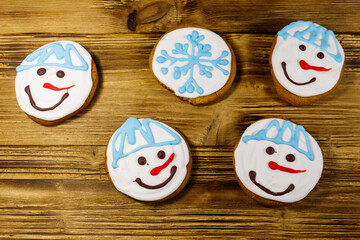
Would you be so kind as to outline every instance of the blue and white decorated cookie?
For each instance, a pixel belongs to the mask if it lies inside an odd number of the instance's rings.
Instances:
[[[307,105],[323,97],[332,91],[341,80],[343,73],[345,56],[343,48],[332,31],[309,21],[298,21],[285,26],[277,35],[274,41],[272,51],[270,58],[275,85],[280,97],[294,105]]]
[[[96,89],[98,78],[96,68],[89,53],[82,46],[75,42],[69,41],[59,41],[47,44],[41,47],[26,57],[22,63],[16,69],[17,73],[15,83],[16,95],[18,103],[21,108],[30,118],[39,123],[46,125],[51,125],[59,123],[72,116],[83,109],[90,101]]]
[[[164,86],[172,91],[176,96],[193,104],[200,104],[210,102],[222,96],[230,87],[234,79],[236,71],[236,61],[230,45],[225,42],[223,38],[211,31],[206,29],[195,27],[183,27],[171,31],[162,36],[158,42],[154,47],[150,57],[150,67],[154,75]]]
[[[323,158],[321,150],[314,138],[303,127],[286,120],[273,118],[260,120],[254,123],[247,128],[241,138],[234,152],[234,163],[235,171],[241,186],[245,192],[255,200],[264,205],[271,206],[276,206],[295,202],[305,198],[314,187],[320,179],[323,167]]]
[[[168,199],[176,195],[185,186],[190,175],[191,165],[191,157],[189,148],[185,140],[177,131],[165,124],[151,119],[138,119],[131,116],[112,136],[108,144],[106,153],[108,174],[111,181],[117,190],[135,199],[143,201],[158,201]]]

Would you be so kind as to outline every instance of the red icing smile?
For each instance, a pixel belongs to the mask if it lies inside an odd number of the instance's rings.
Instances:
[[[327,69],[323,67],[319,67],[310,65],[303,60],[300,60],[299,65],[300,63],[300,67],[304,70],[308,70],[323,71],[329,71],[333,68],[329,68]]]
[[[56,87],[49,83],[44,83],[43,87],[51,90],[57,91],[66,90],[71,88],[75,86],[75,85],[70,86],[68,87],[60,88]]]
[[[293,170],[295,169],[285,167],[277,164],[276,162],[270,161],[268,164],[271,169],[274,170],[278,170],[290,173],[299,173],[306,172],[306,170]]]
[[[174,157],[175,154],[173,152],[168,159],[163,165],[153,168],[150,173],[151,173],[151,175],[155,176],[157,175],[164,169],[173,161]]]

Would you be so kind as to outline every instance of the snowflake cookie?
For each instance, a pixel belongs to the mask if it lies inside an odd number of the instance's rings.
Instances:
[[[202,28],[192,27],[185,27],[183,28],[178,28],[165,34],[158,42],[153,49],[150,59],[150,67],[154,75],[162,84],[175,93],[176,96],[193,104],[200,104],[212,101],[222,96],[230,87],[236,72],[236,61],[232,49],[220,36],[213,32]]]

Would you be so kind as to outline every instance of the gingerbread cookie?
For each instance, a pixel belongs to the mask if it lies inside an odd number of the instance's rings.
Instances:
[[[185,140],[177,131],[163,123],[150,119],[138,119],[131,116],[112,136],[108,144],[106,153],[107,159],[106,164],[110,180],[117,190],[135,199],[143,201],[160,201],[168,199],[179,193],[186,184],[190,175],[191,166],[192,164],[190,150]]]
[[[343,75],[345,54],[342,47],[332,31],[309,21],[298,21],[290,24],[283,28],[275,37],[270,55],[270,63],[275,86],[278,93],[279,97],[293,105],[298,106],[302,106],[310,104],[322,98],[332,92],[340,82]]]
[[[296,125],[289,120],[275,119],[265,119],[257,121],[246,129],[234,151],[234,165],[236,174],[240,185],[247,195],[262,204],[268,206],[279,206],[284,205],[298,201],[306,197],[315,186],[320,178],[323,167],[323,158],[321,150],[314,138],[300,125]]]
[[[24,61],[16,68],[17,73],[15,83],[16,96],[18,103],[21,108],[30,118],[39,123],[45,125],[52,125],[57,124],[69,118],[84,109],[89,103],[96,89],[98,78],[96,67],[89,53],[82,46],[75,42],[69,41],[58,41],[44,45],[26,57]]]
[[[156,79],[164,86],[175,94],[179,98],[193,104],[204,104],[215,100],[223,96],[230,87],[235,77],[236,71],[236,63],[235,56],[230,46],[217,34],[209,30],[198,27],[185,26],[174,29],[162,36],[153,49],[149,59],[150,67]]]

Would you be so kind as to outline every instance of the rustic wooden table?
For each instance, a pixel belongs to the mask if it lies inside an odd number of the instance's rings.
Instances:
[[[360,2],[352,1],[271,1],[175,0],[163,1],[75,0],[57,1],[1,0],[0,6],[0,239],[190,239],[255,237],[260,238],[360,238],[360,73]],[[262,207],[245,195],[236,181],[232,161],[233,149],[248,124],[265,117],[286,118],[303,125],[320,144],[324,157],[324,170],[319,183],[306,199],[288,207],[272,208]],[[177,197],[162,203],[144,203],[128,198],[113,188],[107,178],[104,161],[107,142],[112,133],[130,116],[155,118],[179,129],[188,138],[193,154],[193,168],[189,182],[185,188]],[[55,127],[45,127],[31,121],[18,106],[14,92],[15,67],[30,53],[45,43],[64,39],[78,41],[91,53],[99,69],[100,81],[93,100],[86,109],[75,117]],[[157,39],[165,32],[181,23],[196,24],[212,29],[227,39],[234,49],[237,59],[237,74],[234,84],[223,99],[207,106],[193,106],[179,100],[154,80],[148,66],[148,56]],[[332,29],[343,46],[346,56],[345,74],[342,83],[331,95],[309,107],[292,107],[278,99],[273,85],[268,62],[270,48],[275,33],[289,23],[300,19],[312,21]]]

